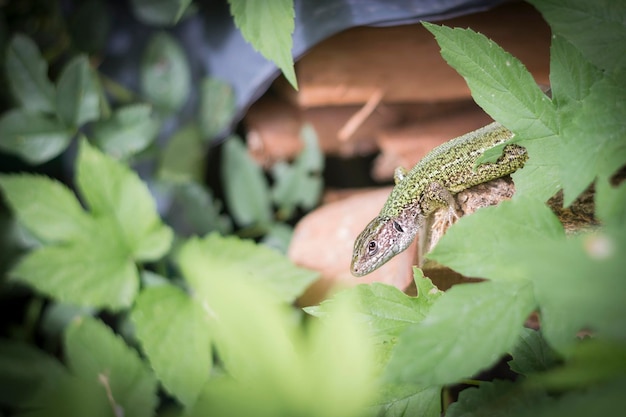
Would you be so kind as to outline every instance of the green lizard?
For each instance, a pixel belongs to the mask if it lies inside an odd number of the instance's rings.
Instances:
[[[399,167],[393,176],[396,184],[378,216],[371,221],[356,239],[351,264],[351,273],[356,276],[363,276],[373,271],[407,248],[411,243],[427,218],[440,208],[448,208],[447,222],[451,223],[458,217],[453,194],[473,186],[510,174],[523,166],[527,158],[526,149],[518,145],[512,144],[504,146],[502,155],[496,162],[482,164],[476,167],[476,160],[487,150],[503,143],[512,138],[512,132],[496,122],[454,139],[435,148],[427,155],[408,173]]]

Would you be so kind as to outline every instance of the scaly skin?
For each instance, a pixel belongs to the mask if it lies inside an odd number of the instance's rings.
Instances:
[[[428,217],[440,208],[448,208],[452,217],[456,216],[456,206],[452,195],[470,187],[510,174],[523,166],[527,158],[526,149],[518,145],[510,144],[504,147],[503,153],[497,162],[482,164],[475,168],[475,162],[485,151],[511,139],[513,133],[496,122],[454,139],[435,148],[407,173],[403,176],[401,171],[396,171],[396,184],[378,216],[371,221],[356,239],[352,256],[351,271],[354,276],[363,276],[378,268],[409,246]]]

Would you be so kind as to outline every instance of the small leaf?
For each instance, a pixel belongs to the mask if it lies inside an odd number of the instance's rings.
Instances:
[[[159,124],[156,120],[151,118],[151,110],[150,106],[143,104],[136,104],[127,106],[117,109],[110,119],[102,120],[98,121],[93,127],[92,138],[94,143],[107,153],[117,158],[126,158],[143,150],[154,140],[158,132]]]
[[[167,26],[176,24],[181,18],[189,6],[193,2],[190,0],[170,0],[166,1],[160,0],[132,0],[131,3],[134,13],[139,20],[148,25],[162,25]]]
[[[205,151],[199,129],[193,125],[189,125],[177,131],[177,132],[170,137],[164,149],[160,154],[160,160],[158,176],[162,179],[171,182],[182,183],[190,181],[195,181],[200,182],[204,179],[205,163]]]
[[[532,287],[529,283],[507,282],[484,282],[476,284],[456,285],[442,295],[432,307],[426,318],[419,323],[407,327],[398,340],[386,371],[387,381],[419,383],[426,385],[442,385],[456,382],[461,378],[468,377],[490,366],[513,346],[521,331],[524,321],[535,307],[532,291]]]
[[[17,155],[27,162],[34,165],[46,162],[57,156],[66,149],[71,139],[71,135],[67,128],[61,124],[58,120],[39,113],[33,113],[20,109],[13,109],[3,114],[0,119],[0,150]]]
[[[47,75],[48,65],[41,55],[37,46],[30,38],[21,34],[15,34],[9,43],[5,62],[8,84],[15,98],[25,110],[55,113],[55,90]]]
[[[546,342],[539,331],[525,328],[522,332],[519,340],[511,352],[512,360],[508,362],[511,369],[519,374],[528,376],[530,374],[546,370],[558,363],[559,359],[558,355],[554,351]]]
[[[158,108],[168,112],[178,111],[185,103],[189,95],[191,84],[191,77],[189,65],[186,55],[176,39],[164,32],[160,32],[154,35],[147,46],[142,58],[141,73],[141,82],[142,90],[147,99]]]
[[[156,209],[155,203],[147,187],[134,172],[122,164],[101,153],[83,140],[80,145],[77,167],[77,180],[81,193],[93,214],[97,217],[103,215],[112,216],[117,224],[117,230],[123,237],[125,248],[131,252],[136,260],[148,261],[157,259],[168,250],[173,237],[171,229],[162,224]]]
[[[233,237],[222,237],[214,233],[202,239],[192,238],[180,252],[180,263],[184,270],[185,276],[190,286],[199,293],[205,294],[207,289],[224,280],[233,279],[244,279],[252,284],[262,287],[282,301],[289,303],[293,302],[318,276],[316,272],[297,267],[281,254],[267,247]]]
[[[266,227],[271,223],[272,219],[270,193],[267,182],[262,170],[249,155],[246,148],[238,137],[232,135],[225,143],[223,148],[221,172],[224,185],[225,198],[229,209],[236,221],[242,226],[255,225]]]
[[[82,55],[73,59],[66,64],[57,82],[57,112],[60,118],[67,126],[74,127],[78,127],[87,122],[95,120],[100,116],[99,85],[96,79],[96,76],[90,67],[86,56]]]
[[[88,317],[84,317],[71,324],[66,333],[65,344],[68,365],[72,372],[86,384],[99,387],[102,396],[107,399],[115,415],[138,416],[153,416],[157,405],[157,398],[156,394],[157,386],[155,378],[134,350],[127,346],[121,338],[115,334],[99,320]]]
[[[84,235],[86,230],[92,227],[92,220],[83,209],[74,194],[65,186],[58,182],[46,177],[22,174],[0,176],[0,185],[7,200],[22,224],[32,233],[40,239],[48,243],[58,243],[67,242]]]
[[[157,376],[165,388],[186,406],[193,404],[208,379],[212,364],[211,343],[209,336],[208,316],[198,302],[171,285],[162,285],[144,290],[138,298],[131,317],[136,327],[137,336]]]
[[[204,78],[201,83],[200,88],[200,103],[199,114],[200,126],[205,142],[208,142],[219,134],[224,132],[230,125],[233,120],[235,109],[235,96],[232,87],[228,84],[215,78]]]
[[[274,62],[281,70],[286,78],[296,90],[297,84],[291,53],[292,43],[291,35],[294,30],[294,6],[292,0],[278,0],[266,3],[242,0],[229,0],[231,13],[244,38],[258,51],[266,58]]]

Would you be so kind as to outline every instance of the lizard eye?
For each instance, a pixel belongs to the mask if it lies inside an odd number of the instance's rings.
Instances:
[[[368,255],[374,255],[378,250],[378,246],[376,242],[377,241],[370,241],[367,247]]]

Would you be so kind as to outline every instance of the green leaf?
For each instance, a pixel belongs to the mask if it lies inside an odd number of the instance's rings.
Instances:
[[[48,243],[59,243],[68,242],[85,234],[85,230],[92,227],[92,220],[83,209],[75,196],[67,187],[56,181],[46,177],[22,174],[0,176],[0,182],[4,195],[20,221],[28,230],[40,239]]]
[[[458,401],[450,405],[446,413],[446,417],[478,417],[482,416],[501,417],[508,417],[512,415],[519,415],[516,413],[523,413],[527,410],[537,408],[547,404],[552,404],[551,398],[544,391],[524,391],[517,385],[510,381],[496,380],[492,382],[482,382],[478,388],[471,388],[461,391]]]
[[[529,268],[530,258],[525,257],[522,248],[531,248],[538,242],[545,241],[547,245],[564,238],[563,227],[547,206],[533,199],[519,199],[501,202],[498,206],[482,208],[470,216],[463,217],[450,228],[427,257],[449,267],[466,276],[502,280],[529,279]]]
[[[598,0],[591,2],[584,0],[529,0],[539,10],[555,34],[562,36],[578,48],[585,57],[601,69],[610,71],[626,67],[626,45],[623,41],[626,37],[626,9],[622,3],[611,0]]]
[[[261,241],[264,245],[274,249],[283,254],[288,254],[289,245],[293,235],[294,230],[293,227],[285,223],[274,223],[263,237]]]
[[[74,127],[78,127],[87,122],[95,120],[100,116],[99,85],[96,79],[96,76],[90,67],[86,56],[80,55],[73,59],[65,65],[57,82],[57,94],[56,98],[57,112],[60,118],[67,126]]]
[[[625,70],[621,76],[614,79],[606,77],[596,83],[590,88],[589,95],[578,105],[573,112],[566,112],[567,119],[562,123],[562,132],[563,144],[560,157],[564,196],[564,205],[569,206],[592,182],[596,177],[607,178],[611,176],[626,163],[626,142],[624,138],[626,134],[626,121],[623,116],[626,112],[626,84],[622,79],[626,74]]]
[[[151,117],[151,107],[144,104],[137,104],[118,108],[110,119],[101,120],[94,124],[92,135],[93,142],[107,153],[119,159],[126,158],[143,150],[155,139],[159,129],[159,122]]]
[[[138,273],[111,221],[98,221],[96,226],[85,232],[85,236],[59,246],[45,246],[31,252],[19,262],[11,272],[12,276],[32,286],[39,291],[51,296],[60,301],[79,306],[94,306],[116,310],[130,306],[138,289]]]
[[[626,225],[626,182],[622,182],[619,186],[611,187],[609,180],[599,180],[596,184],[595,204],[596,214],[599,220],[608,228],[622,228],[621,231]]]
[[[52,357],[47,355],[33,347],[24,343],[8,340],[0,340],[0,387],[0,404],[16,409],[32,405],[34,399],[43,392],[52,388],[65,373],[65,369]]]
[[[157,405],[157,398],[156,393],[157,385],[154,377],[135,351],[128,347],[121,338],[117,336],[98,319],[84,317],[71,325],[66,332],[65,343],[66,354],[69,368],[83,383],[99,387],[102,396],[107,399],[115,415],[138,416],[153,416]]]
[[[208,380],[212,365],[211,342],[209,335],[208,316],[199,303],[175,287],[168,284],[145,289],[138,298],[131,317],[136,327],[137,336],[158,378],[166,389],[186,406],[193,405],[204,385]]]
[[[399,417],[408,416],[437,417],[441,415],[441,387],[437,386],[427,387],[426,388],[412,385],[386,385],[381,388],[381,392],[375,403],[371,408],[377,411],[371,415],[383,417]]]
[[[208,142],[224,131],[229,128],[234,116],[235,110],[235,96],[232,87],[228,84],[215,78],[205,78],[201,81],[200,90],[200,97],[199,120],[200,126],[205,142]]]
[[[166,217],[167,223],[175,229],[177,234],[184,236],[199,235],[204,235],[214,231],[224,234],[228,234],[232,229],[232,225],[229,217],[221,213],[222,205],[220,201],[214,198],[210,190],[204,186],[194,181],[183,183],[172,185],[170,191],[171,191],[173,200],[168,210]]]
[[[0,118],[0,150],[18,156],[30,164],[38,164],[46,162],[55,157],[65,150],[71,139],[71,135],[67,128],[61,124],[58,120],[39,113],[34,113],[21,109],[13,109],[3,114]]]
[[[132,0],[131,3],[135,16],[144,23],[150,25],[164,25],[168,26],[176,24],[181,18],[189,6],[193,2],[190,0]]]
[[[321,176],[324,162],[323,155],[318,146],[316,134],[311,126],[304,126],[302,133],[305,146],[292,165],[280,162],[273,165],[272,172],[275,182],[272,192],[273,201],[279,206],[283,218],[290,218],[294,209],[299,205],[308,210],[312,209],[319,200],[323,189],[323,182]]]
[[[78,49],[87,53],[94,54],[101,51],[105,48],[107,39],[111,25],[111,15],[104,1],[102,0],[87,0],[80,3],[73,7],[73,10],[68,19],[68,29],[72,38],[72,42]]]
[[[476,284],[456,285],[442,295],[432,307],[426,318],[417,324],[408,326],[400,336],[386,371],[387,381],[419,383],[426,385],[441,385],[456,382],[461,378],[468,377],[489,366],[510,349],[518,338],[525,320],[535,306],[531,287],[528,283],[506,282],[484,282]]]
[[[28,36],[17,34],[12,37],[7,49],[5,65],[8,84],[14,97],[25,110],[55,113],[55,90],[47,75],[48,68],[47,63],[42,57],[36,44]]]
[[[159,32],[152,37],[143,55],[141,69],[141,84],[142,90],[147,99],[158,108],[168,112],[178,111],[186,103],[191,87],[191,75],[188,60],[183,50],[176,39],[164,32]]]
[[[83,140],[80,145],[77,167],[77,180],[81,193],[94,216],[112,216],[115,220],[117,232],[123,237],[125,247],[136,260],[143,261],[148,261],[157,259],[165,254],[171,245],[173,234],[170,228],[162,224],[156,209],[155,203],[147,187],[134,172],[124,165],[104,155]]]
[[[199,400],[185,416],[228,415],[280,416],[304,415],[332,417],[362,415],[364,405],[374,393],[373,389],[371,352],[365,338],[365,330],[357,320],[349,302],[337,303],[332,313],[332,320],[310,323],[306,330],[299,327],[293,317],[293,312],[283,304],[277,304],[272,296],[255,286],[237,279],[230,279],[212,287],[210,292],[198,291],[197,295],[210,310],[215,318],[212,322],[219,353],[230,375],[213,379],[208,383]],[[191,253],[186,253],[180,264],[193,262]],[[211,273],[207,271],[203,278],[210,280]],[[192,256],[202,256],[201,252]]]
[[[590,339],[578,342],[569,353],[567,360],[562,366],[551,369],[544,373],[531,375],[526,382],[529,387],[537,388],[538,387],[550,390],[561,390],[588,387],[598,383],[626,376],[626,346],[623,342],[619,343],[600,339]]]
[[[318,277],[318,273],[295,266],[283,255],[267,247],[233,237],[223,237],[213,233],[202,239],[194,238],[190,239],[180,253],[180,263],[184,270],[186,279],[193,290],[201,294],[210,292],[209,288],[219,285],[226,280],[243,279],[251,284],[263,288],[278,299],[290,304]]]
[[[286,78],[295,89],[297,89],[297,83],[291,54],[292,44],[291,36],[294,30],[294,11],[293,0],[278,0],[266,3],[254,1],[238,0],[229,0],[231,13],[244,38],[258,51],[266,58],[274,62],[281,70]]]
[[[556,242],[548,242],[536,241],[532,246],[517,248],[520,261],[528,264],[529,276],[535,289],[535,296],[541,309],[542,333],[551,346],[563,353],[576,342],[576,333],[582,329],[592,330],[598,336],[620,339],[626,339],[626,333],[622,320],[626,315],[626,306],[623,301],[626,293],[626,282],[623,278],[623,272],[626,268],[626,237],[622,231],[609,229],[579,235]]]
[[[189,125],[177,131],[174,135],[170,137],[164,149],[160,154],[159,169],[158,176],[162,179],[171,182],[182,183],[190,181],[195,181],[200,182],[204,179],[205,163],[205,151],[202,141],[200,130],[194,125]]]
[[[533,329],[524,328],[517,343],[511,351],[512,360],[508,362],[511,369],[519,374],[527,376],[533,373],[544,371],[558,363],[559,359],[558,355],[554,351],[546,342],[539,331],[531,330]]]
[[[457,72],[465,78],[475,101],[496,120],[516,134],[514,141],[525,147],[529,155],[529,159],[524,168],[517,171],[514,176],[518,196],[526,195],[544,201],[554,195],[560,188],[560,172],[558,162],[559,148],[556,113],[553,104],[539,88],[533,78],[520,61],[505,51],[483,35],[476,33],[469,29],[453,29],[424,23],[425,27],[434,34],[442,50],[442,56]]]
[[[238,137],[232,136],[226,140],[223,149],[221,171],[224,187],[225,198],[229,209],[236,221],[241,225],[256,225],[266,228],[272,220],[270,193],[267,181],[260,167],[249,155],[246,148]]]

